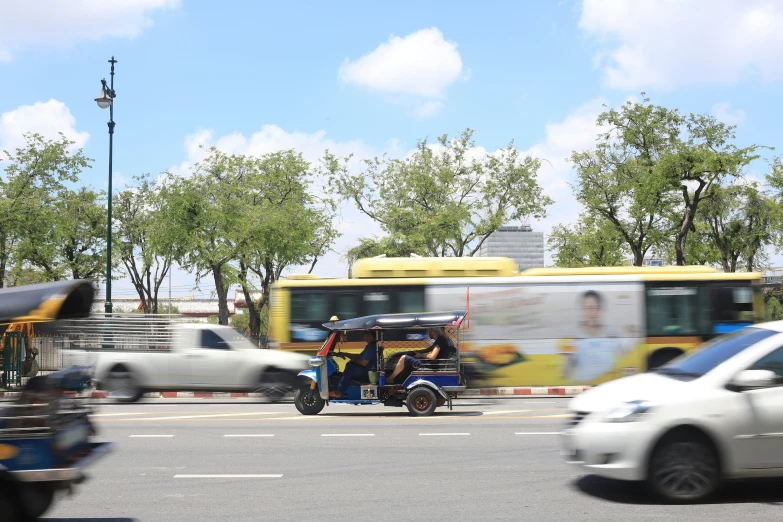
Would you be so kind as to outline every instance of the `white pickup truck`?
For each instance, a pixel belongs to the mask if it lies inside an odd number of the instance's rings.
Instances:
[[[68,354],[71,364],[84,364],[92,366],[94,379],[100,389],[108,390],[111,397],[123,402],[135,402],[149,391],[224,391],[260,393],[272,400],[279,400],[296,387],[298,373],[309,368],[309,356],[269,349],[260,349],[231,327],[201,323],[171,323],[157,328],[157,333],[150,335],[150,323],[142,323],[141,319],[133,321],[109,321],[110,333],[93,318],[89,325],[73,325],[69,336],[73,341]],[[89,338],[80,338],[76,332],[89,332]]]

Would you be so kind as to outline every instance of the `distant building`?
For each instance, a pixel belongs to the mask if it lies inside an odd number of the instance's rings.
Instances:
[[[664,260],[658,258],[644,257],[642,266],[647,267],[658,267],[665,266]],[[634,265],[634,259],[630,257],[627,261],[627,265]]]
[[[512,259],[518,264],[521,271],[531,268],[544,268],[544,232],[534,232],[528,224],[521,226],[502,226],[488,237],[480,247],[479,256],[486,257],[506,257]]]

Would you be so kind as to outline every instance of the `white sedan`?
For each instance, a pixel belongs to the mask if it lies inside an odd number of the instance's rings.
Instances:
[[[705,500],[717,491],[723,479],[732,478],[783,476],[783,321],[755,325],[715,339],[697,351],[693,351],[652,372],[624,378],[601,385],[576,397],[570,402],[571,418],[563,436],[564,455],[569,462],[592,474],[627,481],[646,481],[656,495],[668,502],[692,502]]]

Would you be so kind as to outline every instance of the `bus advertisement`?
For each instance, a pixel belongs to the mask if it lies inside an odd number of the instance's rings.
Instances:
[[[311,354],[316,351],[326,331],[320,326],[334,316],[341,319],[375,314],[450,310],[457,307],[468,310],[461,352],[470,386],[519,386],[592,385],[657,367],[718,335],[758,322],[763,319],[763,299],[760,288],[761,276],[756,273],[722,273],[708,267],[624,267],[581,269],[533,269],[520,273],[490,273],[485,257],[478,270],[472,259],[361,259],[354,279],[289,278],[276,282],[270,296],[270,338],[273,347]],[[362,340],[349,337],[347,349],[360,351]]]

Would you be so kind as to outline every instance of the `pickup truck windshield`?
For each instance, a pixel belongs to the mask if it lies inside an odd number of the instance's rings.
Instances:
[[[688,355],[677,359],[671,363],[658,369],[657,373],[678,378],[686,378],[693,379],[701,377],[729,359],[756,343],[779,333],[777,332],[760,328],[748,327],[733,333],[721,336],[709,343],[703,348],[692,352]]]
[[[221,329],[218,334],[228,343],[233,347],[240,349],[255,349],[256,347],[251,343],[247,337],[232,329]]]

